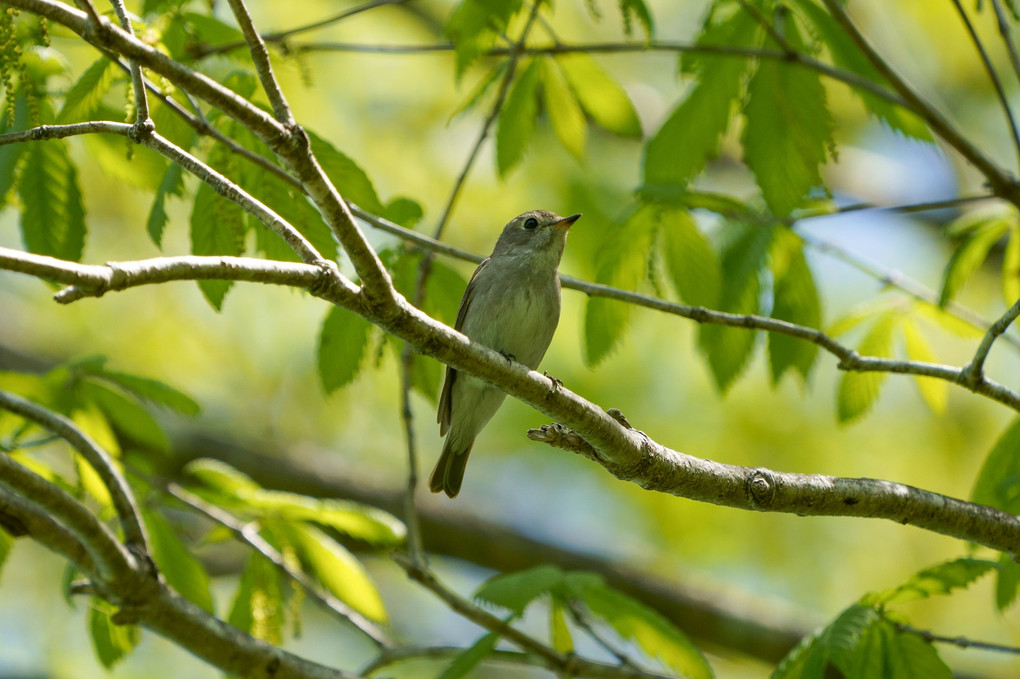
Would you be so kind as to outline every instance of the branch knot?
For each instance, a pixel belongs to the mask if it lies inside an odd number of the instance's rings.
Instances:
[[[767,510],[775,499],[777,482],[774,474],[771,470],[763,468],[754,468],[748,476],[745,483],[746,492],[751,508],[758,510]]]

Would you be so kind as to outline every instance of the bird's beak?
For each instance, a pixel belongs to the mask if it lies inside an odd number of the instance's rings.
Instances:
[[[566,217],[550,225],[555,228],[569,229],[570,226],[582,216],[581,212],[573,215]]]

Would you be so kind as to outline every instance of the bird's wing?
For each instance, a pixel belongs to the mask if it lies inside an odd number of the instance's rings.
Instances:
[[[452,388],[458,371],[447,365],[444,385],[440,396],[437,421],[440,425],[440,434],[445,435],[449,428],[451,419],[452,397]],[[491,258],[486,258],[479,265],[473,274],[468,284],[460,305],[454,328],[461,331],[472,300],[474,289],[473,283]]]

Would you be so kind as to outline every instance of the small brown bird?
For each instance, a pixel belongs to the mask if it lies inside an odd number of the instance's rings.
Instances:
[[[455,328],[472,339],[533,369],[537,368],[552,340],[560,315],[560,283],[557,269],[560,262],[569,228],[581,215],[562,217],[549,211],[537,210],[521,214],[505,226],[491,255],[481,263],[472,276],[461,302]],[[432,492],[444,492],[453,499],[460,490],[468,457],[476,437],[500,407],[505,397],[505,392],[476,378],[447,367],[437,418],[442,435],[447,435],[441,455],[430,477],[429,486]]]

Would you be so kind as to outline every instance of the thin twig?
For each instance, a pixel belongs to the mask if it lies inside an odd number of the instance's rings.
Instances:
[[[997,23],[1000,34],[1009,54],[1010,60],[1015,76],[1020,80],[1020,54],[1017,50],[1012,33],[1012,28],[1009,20],[1004,10],[1001,0],[992,0],[992,5],[996,15]]]
[[[218,524],[227,528],[241,541],[253,549],[269,561],[282,573],[297,583],[332,615],[354,627],[382,649],[392,648],[395,644],[379,627],[327,591],[302,571],[291,568],[282,554],[260,535],[255,525],[241,521],[225,510],[206,501],[175,483],[168,483],[165,488],[166,492]]]
[[[423,566],[427,565],[427,557],[422,545],[420,522],[415,502],[415,496],[418,480],[418,455],[413,423],[413,412],[411,404],[413,348],[406,344],[402,351],[400,392],[401,416],[406,443],[408,471],[403,506],[405,523],[407,527],[407,547],[411,559]]]
[[[284,94],[274,74],[266,45],[262,37],[255,28],[252,18],[243,0],[228,0],[231,9],[248,45],[260,81],[272,105],[276,119],[286,127],[291,128],[295,123],[292,112]]]
[[[436,660],[450,660],[466,651],[463,647],[449,646],[402,646],[381,652],[378,656],[359,670],[359,674],[368,677],[387,667],[402,662],[421,659]],[[548,669],[554,669],[547,660],[524,652],[493,649],[486,657],[484,663],[493,662],[536,667]]]
[[[36,424],[66,440],[86,461],[95,471],[109,492],[126,542],[141,553],[147,554],[149,550],[147,535],[141,520],[137,503],[127,481],[110,456],[70,420],[63,416],[13,394],[0,390],[0,407]]]
[[[137,62],[133,60],[130,63],[130,69],[135,101],[136,115],[136,124],[140,126],[152,125],[150,118],[148,104],[143,76],[141,68]],[[123,0],[110,0],[115,11],[122,28],[133,38],[135,34]]]
[[[955,149],[984,176],[993,192],[1020,208],[1020,186],[1013,178],[976,147],[940,112],[904,81],[899,75],[878,53],[861,33],[849,16],[841,0],[821,0],[828,11],[861,52],[906,103],[908,108],[921,117],[938,136]]]
[[[635,667],[637,666],[629,657],[626,653],[619,649],[613,644],[604,638],[593,626],[577,603],[570,601],[567,606],[574,621],[595,643],[611,655],[616,658],[621,665]]]
[[[1020,655],[1020,647],[992,643],[972,640],[962,636],[953,637],[938,635],[928,631],[919,629],[903,624],[895,625],[899,631],[915,635],[929,642],[950,644],[962,649],[976,649],[1011,654]]]
[[[959,0],[951,0],[977,50],[994,89],[1008,123],[1016,152],[1020,161],[1020,136],[1014,116],[1000,79],[977,31]]]
[[[544,660],[555,670],[569,676],[602,677],[606,678],[663,679],[663,676],[631,666],[615,666],[592,662],[571,654],[562,654],[519,630],[503,620],[465,599],[446,587],[429,571],[415,564],[399,553],[392,553],[393,560],[408,573],[410,578],[419,583],[434,594],[452,610],[463,617],[500,636],[523,650]]]
[[[966,381],[977,381],[984,375],[984,364],[993,344],[1020,315],[1020,298],[988,329],[969,365],[965,367],[961,378]]]

